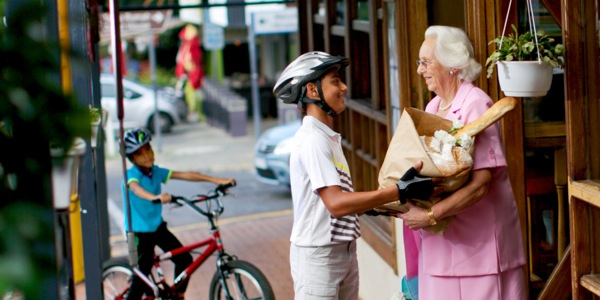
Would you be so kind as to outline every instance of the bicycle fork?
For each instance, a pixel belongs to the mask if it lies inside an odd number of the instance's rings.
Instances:
[[[225,294],[227,300],[231,300],[234,298],[232,298],[229,290],[229,286],[227,284],[227,276],[229,276],[228,271],[226,267],[226,262],[232,260],[230,256],[226,255],[227,261],[223,259],[225,257],[220,257],[217,261],[217,269],[219,273],[220,277],[221,285]]]
[[[148,278],[150,277],[147,276],[143,273],[140,270],[136,265],[133,269],[134,275],[138,277],[148,286],[152,289],[155,297],[159,297],[159,290],[158,286],[154,284],[154,282]],[[162,270],[161,270],[159,274],[163,273],[162,272]]]
[[[227,277],[230,276],[229,271],[227,268],[227,263],[238,258],[225,253],[219,230],[218,228],[212,228],[212,234],[217,246],[217,250],[219,254],[217,257],[216,264],[217,272],[219,272],[221,284],[227,300],[232,300],[231,294],[229,290],[229,286],[227,284]]]

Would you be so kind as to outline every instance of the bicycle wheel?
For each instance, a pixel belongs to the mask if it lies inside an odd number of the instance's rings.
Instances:
[[[104,299],[117,300],[124,299],[130,285],[131,277],[133,273],[128,261],[126,258],[114,258],[107,261],[103,264],[103,287]]]
[[[259,299],[270,300],[274,300],[274,295],[270,284],[267,279],[261,271],[249,262],[238,260],[227,262],[224,267],[225,283],[232,299],[239,300]],[[223,287],[219,271],[216,271],[212,279],[210,286],[209,299],[213,300],[228,299]]]

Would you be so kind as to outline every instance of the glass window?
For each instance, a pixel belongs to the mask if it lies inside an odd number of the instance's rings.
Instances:
[[[391,108],[390,117],[391,118],[390,122],[392,131],[396,128],[401,114],[400,99],[400,92],[398,70],[398,51],[396,42],[395,13],[395,3],[391,2],[386,2],[387,22],[387,31],[388,65],[389,80],[388,84],[389,106]]]
[[[115,90],[115,85],[113,84],[101,84],[101,96],[104,97],[109,97],[114,98],[116,97]]]
[[[357,14],[357,19],[362,20],[367,20],[369,19],[368,10],[368,4],[369,4],[367,0],[360,0],[356,2],[357,8],[356,6]]]

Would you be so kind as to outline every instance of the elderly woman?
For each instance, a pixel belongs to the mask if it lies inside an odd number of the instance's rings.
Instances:
[[[434,299],[525,299],[526,294],[523,267],[525,260],[520,223],[514,198],[506,167],[506,162],[499,123],[495,123],[477,135],[473,156],[474,164],[470,179],[463,187],[449,195],[428,210],[411,205],[409,211],[399,216],[413,232],[418,247],[418,294],[420,300]],[[426,111],[449,120],[460,120],[465,124],[474,121],[493,105],[491,98],[471,82],[481,73],[481,65],[474,60],[473,48],[464,30],[443,26],[432,26],[427,29],[419,54],[418,72],[425,80],[428,90],[437,94],[426,106]],[[420,229],[450,216],[456,216],[442,236]]]

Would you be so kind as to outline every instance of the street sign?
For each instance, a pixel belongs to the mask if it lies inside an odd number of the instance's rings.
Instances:
[[[125,37],[138,34],[160,33],[164,30],[170,19],[172,14],[172,10],[157,10],[155,11],[125,12],[120,13],[121,36]],[[110,35],[110,17],[108,13],[102,13],[100,16],[100,27],[101,39],[108,39]]]
[[[286,33],[296,32],[298,26],[297,9],[293,8],[287,8],[283,10],[276,11],[252,12],[252,29],[255,35]]]
[[[203,47],[208,50],[218,50],[223,49],[225,44],[224,37],[224,30],[221,26],[211,23],[207,23],[203,25]]]

